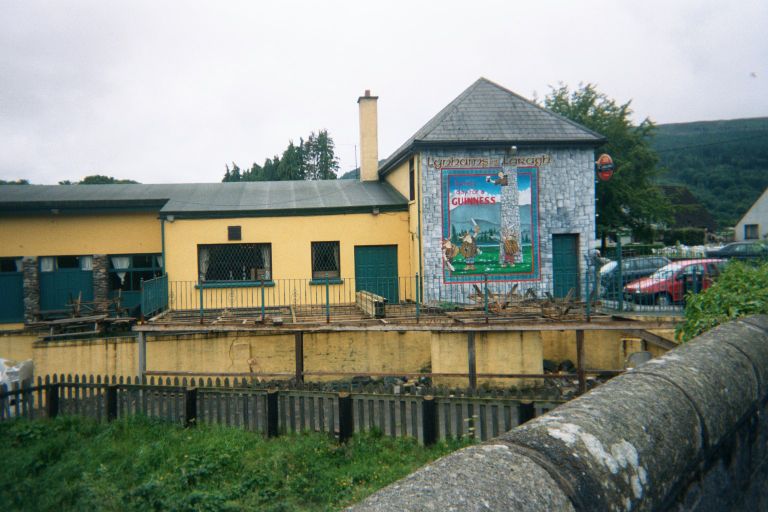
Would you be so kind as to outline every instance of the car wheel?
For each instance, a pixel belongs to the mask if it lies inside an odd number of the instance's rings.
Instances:
[[[672,300],[669,294],[665,293],[661,293],[656,296],[655,304],[658,306],[666,307],[672,305]]]

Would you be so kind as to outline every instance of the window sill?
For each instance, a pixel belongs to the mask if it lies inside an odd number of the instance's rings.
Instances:
[[[217,282],[207,282],[202,284],[203,289],[228,288],[258,287],[275,287],[275,282],[271,280],[267,280],[265,281],[247,281]],[[201,285],[196,283],[194,288],[199,289]]]
[[[312,279],[309,281],[309,285],[326,285],[326,278],[321,278],[319,279]],[[341,278],[328,278],[327,282],[330,285],[334,285],[343,284],[344,280]]]

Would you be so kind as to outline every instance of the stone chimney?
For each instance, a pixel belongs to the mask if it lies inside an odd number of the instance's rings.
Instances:
[[[360,124],[360,152],[361,156],[360,173],[360,181],[378,181],[378,147],[377,124],[377,96],[371,96],[370,90],[365,90],[364,96],[359,97],[358,102],[359,106]]]

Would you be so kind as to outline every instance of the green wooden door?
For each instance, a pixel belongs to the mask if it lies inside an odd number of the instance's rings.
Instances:
[[[399,295],[397,260],[397,245],[384,245],[382,246],[355,246],[355,269],[356,291],[367,291],[385,297],[389,303],[397,303]]]
[[[577,234],[558,234],[552,236],[553,258],[553,295],[556,297],[566,297],[571,289],[573,290],[572,295],[575,298],[580,296],[579,281],[579,268],[578,245],[579,239]]]
[[[93,272],[76,269],[60,269],[49,272],[40,272],[40,311],[62,310],[66,309],[68,304],[80,297],[81,301],[88,302],[93,300]]]
[[[24,318],[23,289],[23,272],[2,272],[0,275],[0,323],[13,322],[22,322]]]

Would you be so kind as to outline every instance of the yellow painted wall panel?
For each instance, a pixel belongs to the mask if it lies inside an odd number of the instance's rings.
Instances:
[[[160,222],[157,217],[157,213],[139,213],[75,215],[65,214],[54,215],[19,217],[0,217],[0,257],[19,256],[44,256],[108,254],[160,253],[162,248]]]
[[[4,334],[0,333],[0,358],[15,360],[19,361],[22,360],[33,359],[33,354],[32,345],[38,336],[15,333]]]

